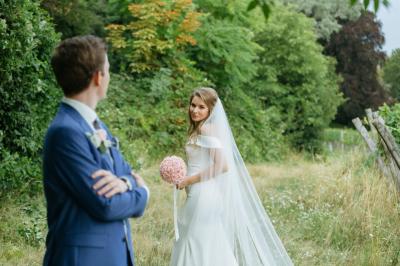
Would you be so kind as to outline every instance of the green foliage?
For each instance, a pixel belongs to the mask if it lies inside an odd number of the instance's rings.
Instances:
[[[41,0],[41,6],[49,12],[54,22],[56,31],[62,33],[62,38],[64,39],[78,35],[93,34],[100,36],[104,36],[104,22],[106,18],[105,10],[107,6],[105,0],[100,1],[96,0]]]
[[[261,103],[257,101],[240,89],[233,89],[232,94],[225,98],[225,106],[233,133],[240,152],[246,161],[253,162],[267,161],[280,159],[287,151],[287,146],[283,135],[281,134],[283,130],[279,114],[274,108],[263,110]]]
[[[354,129],[348,128],[328,128],[323,131],[323,135],[322,138],[324,142],[339,143],[350,146],[354,146],[358,145],[363,144],[363,141],[359,134],[359,132]]]
[[[0,127],[3,135],[2,142],[3,146],[11,151],[21,152],[25,154],[34,154],[39,148],[38,143],[39,137],[38,122],[42,122],[41,113],[48,111],[46,104],[53,99],[49,95],[52,86],[46,80],[50,74],[48,61],[55,43],[58,39],[45,13],[39,8],[38,2],[27,1],[14,1],[0,2],[0,55],[2,63],[0,67]]]
[[[372,12],[365,12],[355,21],[343,21],[343,26],[339,32],[332,34],[331,38],[325,48],[325,53],[336,58],[337,62],[336,68],[336,72],[342,76],[341,90],[347,100],[339,107],[336,121],[343,124],[350,124],[352,118],[363,116],[365,109],[370,108],[376,109],[384,103],[390,100],[387,93],[378,79],[377,68],[384,62],[385,54],[381,49],[384,42],[384,37],[381,31],[381,25]]]
[[[281,115],[281,120],[284,125],[284,132],[294,147],[314,150],[319,147],[322,129],[328,126],[335,114],[337,106],[342,102],[341,97],[338,91],[338,78],[334,73],[334,63],[333,59],[323,56],[321,46],[317,44],[313,28],[312,20],[307,18],[303,15],[295,13],[283,7],[277,7],[272,14],[264,30],[257,34],[256,40],[264,49],[259,55],[259,74],[254,86],[254,94],[262,100],[267,108],[273,107],[278,110]]]
[[[36,204],[29,203],[22,207],[22,209],[27,218],[23,222],[17,229],[20,236],[24,239],[25,243],[29,244],[31,246],[37,247],[41,245],[45,240],[45,236],[44,234],[46,226],[46,219],[45,210],[40,205]]]
[[[376,13],[379,9],[381,5],[383,5],[387,7],[390,5],[390,0],[373,0],[373,8]],[[367,10],[369,6],[372,2],[371,0],[363,0],[362,2],[365,10]],[[351,5],[353,6],[359,3],[359,1],[355,0],[350,0]]]
[[[5,149],[0,149],[0,198],[9,197],[13,196],[12,191],[19,191],[23,193],[33,194],[41,190],[41,186],[42,176],[39,158],[22,155],[16,152],[12,153]],[[40,145],[38,142],[36,145]]]
[[[266,19],[268,19],[270,15],[271,11],[271,6],[272,6],[274,2],[270,0],[252,0],[249,4],[247,9],[248,11],[252,10],[258,6],[260,7]]]
[[[255,12],[250,13],[246,12],[246,7],[247,3],[242,1],[206,0],[196,0],[197,7],[201,12],[207,14],[201,18],[202,25],[194,35],[199,45],[192,47],[190,56],[196,63],[196,67],[204,71],[209,79],[219,88],[222,94],[229,94],[232,90],[243,89],[248,82],[252,80],[257,72],[257,66],[255,62],[257,58],[257,53],[262,49],[254,40],[254,29],[260,25],[264,26],[264,18]]]
[[[24,1],[11,0],[11,1],[0,1],[0,136],[0,178],[1,190],[5,191],[19,187],[23,184],[29,185],[35,182],[38,172],[38,159],[43,139],[44,133],[50,118],[53,114],[60,94],[54,87],[48,62],[53,48],[58,39],[46,13],[39,6],[39,1],[22,0]]]
[[[387,60],[383,68],[383,78],[386,84],[389,85],[389,88],[393,96],[397,98],[398,99],[400,99],[400,48],[394,50],[392,54]]]
[[[132,16],[128,8],[129,5],[133,3],[140,3],[144,1],[140,0],[107,0],[107,21],[108,23],[117,24],[126,24],[130,22],[132,18]]]
[[[250,13],[246,11],[247,1],[235,0],[226,1],[224,0],[195,0],[194,3],[197,9],[203,13],[207,13],[207,16],[211,17],[217,20],[224,20],[226,19],[232,22],[232,24],[239,25],[244,25],[248,24],[251,19]],[[261,23],[265,22],[261,16]]]
[[[191,64],[185,56],[185,50],[187,46],[196,44],[196,40],[192,36],[200,25],[198,19],[201,14],[197,12],[193,11],[194,7],[190,1],[184,0],[168,2],[164,1],[153,0],[140,4],[130,4],[128,8],[132,16],[131,21],[126,24],[112,24],[107,26],[108,34],[107,40],[112,44],[112,50],[115,51],[121,60],[121,70],[128,70],[132,73],[149,74],[153,74],[161,68],[169,68],[180,73],[185,73]]]
[[[362,7],[360,3],[356,2],[353,6],[349,7],[349,0],[335,0],[331,1],[309,0],[304,1],[290,0],[280,0],[286,4],[293,4],[296,8],[298,10],[302,12],[308,16],[314,18],[315,22],[315,27],[318,38],[324,42],[328,41],[332,33],[340,30],[341,26],[339,22],[341,20],[354,20],[358,18],[361,14]]]
[[[127,155],[126,159],[136,167],[140,167],[144,162],[149,163],[152,161],[160,159],[169,154],[176,153],[183,155],[185,142],[187,138],[187,112],[188,100],[191,90],[199,85],[202,79],[201,73],[195,72],[181,78],[173,78],[173,73],[167,69],[162,69],[151,78],[134,79],[129,76],[117,75],[113,74],[108,94],[108,99],[100,104],[99,115],[105,120],[116,136],[120,138],[121,145],[123,153]]]
[[[212,80],[218,88],[224,89],[229,88],[237,88],[242,86],[253,78],[257,73],[257,66],[254,62],[257,58],[257,52],[261,50],[260,46],[252,40],[254,35],[252,31],[238,23],[225,19],[219,20],[209,17],[203,22],[203,26],[197,31],[195,36],[198,41],[198,46],[194,47],[192,52],[194,60],[198,63],[195,65],[206,73],[210,80]]]
[[[114,53],[110,57],[112,61],[115,55],[121,62],[123,72],[129,71],[130,76],[115,75],[117,86],[111,86],[109,102],[104,104],[104,115],[109,121],[112,128],[118,127],[117,124],[128,124],[132,126],[118,131],[124,141],[137,151],[129,160],[139,167],[143,161],[160,159],[164,156],[173,153],[183,154],[185,142],[187,138],[187,111],[189,95],[198,86],[211,86],[216,88],[225,105],[236,135],[243,157],[250,161],[257,161],[277,158],[284,142],[279,125],[274,127],[270,117],[258,102],[245,93],[241,87],[257,74],[257,66],[253,63],[257,57],[256,52],[262,49],[252,39],[254,34],[243,25],[250,25],[250,20],[237,8],[244,4],[233,0],[227,9],[222,1],[196,1],[198,11],[194,11],[190,1],[182,0],[171,3],[167,1],[148,1],[141,4],[130,4],[128,8],[133,18],[123,24],[113,24],[108,26],[108,39],[112,45]],[[197,18],[204,13],[208,13],[201,20]],[[275,113],[270,110],[271,117],[275,117]],[[125,100],[121,103],[120,96]]]
[[[108,94],[108,99],[99,105],[99,116],[103,118],[112,131],[120,140],[122,151],[128,161],[137,169],[159,160],[168,155],[176,154],[184,157],[184,147],[187,141],[188,117],[187,110],[189,103],[189,97],[193,89],[199,86],[211,85],[204,82],[204,77],[201,72],[192,70],[190,74],[180,79],[172,78],[172,72],[166,69],[161,69],[153,78],[133,79],[133,77],[113,74]],[[222,99],[225,105],[238,145],[243,157],[248,161],[272,160],[280,157],[284,146],[284,142],[278,128],[273,128],[272,120],[273,116],[267,115],[254,100],[241,91],[237,91],[232,97],[227,97]]]
[[[379,109],[379,114],[383,117],[385,121],[385,125],[389,128],[395,139],[398,144],[400,144],[400,105],[398,102],[397,104],[390,106],[389,106],[385,104],[381,107]]]

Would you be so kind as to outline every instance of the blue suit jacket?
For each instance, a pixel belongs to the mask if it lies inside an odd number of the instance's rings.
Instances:
[[[85,133],[92,133],[92,129],[78,112],[67,104],[62,103],[56,116],[48,129],[45,140],[43,162],[44,188],[47,204],[47,211],[48,233],[46,241],[46,252],[43,265],[68,266],[74,265],[119,266],[132,264],[134,260],[132,242],[130,236],[129,222],[126,220],[128,240],[125,237],[124,220],[130,217],[138,217],[143,215],[148,196],[145,189],[137,186],[131,174],[131,169],[116,148],[110,148],[114,163],[110,160],[110,155],[106,153],[102,154],[89,140]],[[92,179],[91,175],[98,169],[104,169],[112,172],[117,176],[126,176],[134,185],[134,189],[108,199],[103,196],[98,196],[92,187],[97,180]],[[112,137],[107,128],[108,138]]]

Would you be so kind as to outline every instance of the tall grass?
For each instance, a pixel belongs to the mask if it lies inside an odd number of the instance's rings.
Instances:
[[[373,159],[362,156],[363,150],[354,149],[343,153],[330,156],[325,159],[315,160],[305,159],[304,155],[293,155],[285,162],[251,165],[249,167],[261,199],[295,265],[398,265],[400,261],[400,207],[398,199],[373,166]],[[45,220],[43,198],[4,202],[0,207],[0,265],[40,265],[44,250],[42,236],[45,235]],[[142,173],[151,189],[151,199],[145,216],[139,219],[131,220],[137,265],[168,265],[173,242],[172,188],[160,181],[157,166],[145,169]]]
[[[290,254],[297,265],[398,265],[400,257],[400,208],[395,194],[386,184],[384,179],[379,178],[380,174],[372,167],[372,161],[362,156],[358,149],[338,156],[329,158],[323,162],[304,161],[300,158],[292,158],[291,162],[285,166],[281,165],[253,166],[252,170],[258,188],[267,188],[260,191],[260,195],[271,217],[276,220],[276,225],[282,236]],[[270,178],[261,178],[268,175]]]

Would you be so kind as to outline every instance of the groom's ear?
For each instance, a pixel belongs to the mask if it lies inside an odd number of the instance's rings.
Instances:
[[[102,72],[101,71],[97,71],[93,74],[92,79],[92,81],[95,86],[100,86],[103,76]]]

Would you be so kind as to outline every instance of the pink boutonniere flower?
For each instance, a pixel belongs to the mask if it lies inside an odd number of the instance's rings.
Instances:
[[[107,134],[105,130],[103,129],[97,129],[99,130],[95,130],[97,131],[94,133],[98,135],[100,140],[102,141],[106,141],[107,137]]]
[[[116,146],[118,149],[118,145],[116,145],[114,145],[112,140],[107,139],[107,132],[103,129],[98,129],[92,133],[88,133],[87,131],[86,135],[94,146],[102,153],[105,153],[111,147],[112,147]],[[117,144],[118,144],[118,141],[116,139]]]

